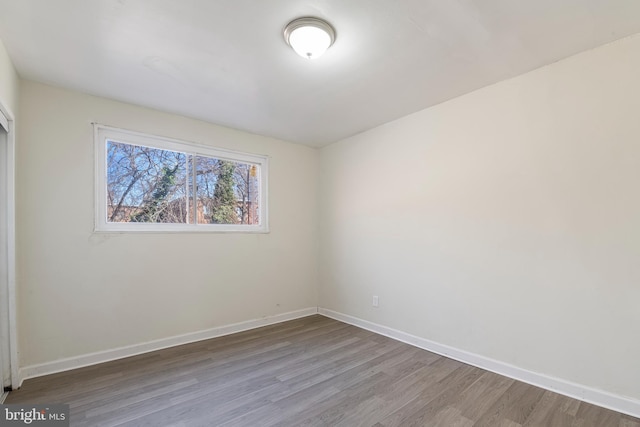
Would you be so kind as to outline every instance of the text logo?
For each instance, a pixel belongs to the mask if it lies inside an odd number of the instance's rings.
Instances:
[[[60,427],[69,427],[69,405],[63,404],[5,404],[0,406],[0,426],[19,426]]]

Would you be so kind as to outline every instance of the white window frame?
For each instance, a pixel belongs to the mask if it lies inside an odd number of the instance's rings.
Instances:
[[[194,143],[117,128],[94,123],[95,163],[95,232],[124,233],[150,232],[155,233],[161,232],[178,233],[182,232],[263,233],[268,233],[268,157],[264,155],[259,155],[244,153],[202,145]],[[260,211],[260,224],[249,225],[235,224],[201,224],[139,223],[135,222],[125,223],[107,222],[107,144],[108,140],[146,147],[180,152],[190,155],[200,155],[225,160],[259,165]]]

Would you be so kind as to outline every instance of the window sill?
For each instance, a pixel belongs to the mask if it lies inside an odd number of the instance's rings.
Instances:
[[[113,227],[98,227],[94,228],[94,233],[99,234],[270,234],[269,227],[243,227],[241,228],[232,226],[228,227],[222,226],[216,226],[212,227],[204,225],[193,225],[159,227],[155,224],[143,224],[137,223],[131,228],[130,223],[126,223],[121,226]]]

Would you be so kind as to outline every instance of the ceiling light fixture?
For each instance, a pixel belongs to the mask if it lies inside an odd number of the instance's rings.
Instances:
[[[334,28],[327,22],[318,18],[308,17],[303,17],[292,21],[284,28],[284,37],[287,44],[293,48],[293,50],[301,56],[308,59],[314,59],[320,56],[334,43],[336,36]]]

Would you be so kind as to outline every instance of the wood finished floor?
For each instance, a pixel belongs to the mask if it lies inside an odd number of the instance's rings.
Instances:
[[[66,403],[70,405],[72,426],[351,426],[472,426],[515,427],[519,426],[640,427],[640,420],[566,397],[446,358],[340,322],[317,315],[254,330],[25,381],[21,389],[10,393],[5,403]]]

